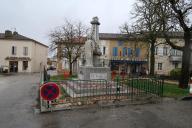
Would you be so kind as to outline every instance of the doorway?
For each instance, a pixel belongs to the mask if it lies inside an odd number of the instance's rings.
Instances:
[[[9,61],[9,64],[10,72],[16,72],[14,73],[18,72],[18,61]]]

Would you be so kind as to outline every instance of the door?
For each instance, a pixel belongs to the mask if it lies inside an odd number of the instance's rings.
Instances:
[[[18,72],[18,61],[11,61],[9,62],[10,72]]]

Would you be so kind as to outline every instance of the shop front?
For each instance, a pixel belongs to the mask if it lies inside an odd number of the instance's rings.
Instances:
[[[4,59],[8,62],[9,68],[9,72],[13,73],[22,72],[30,72],[31,68],[31,63],[30,65],[31,59],[28,57],[7,57]]]
[[[124,73],[122,74],[133,75],[140,75],[142,71],[145,67],[146,70],[147,66],[147,61],[130,60],[111,60],[110,63],[111,67],[111,71],[113,72],[117,72],[115,73],[120,74]]]

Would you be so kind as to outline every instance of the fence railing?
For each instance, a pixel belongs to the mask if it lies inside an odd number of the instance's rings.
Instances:
[[[130,86],[134,89],[136,89],[136,90],[135,94],[139,95],[146,94],[151,94],[162,97],[163,95],[163,89],[164,81],[163,79],[153,78],[131,78],[129,79],[128,80],[128,86]]]
[[[57,108],[58,106],[63,107],[61,106],[65,107],[66,105],[73,106],[87,104],[94,104],[98,102],[99,101],[103,101],[117,100],[130,99],[130,101],[133,101],[136,97],[153,96],[158,97],[162,97],[163,95],[163,87],[164,83],[163,80],[155,78],[130,78],[122,79],[118,78],[113,81],[99,80],[59,80],[51,81],[48,79],[46,71],[44,69],[43,77],[44,83],[48,82],[52,82],[56,83],[59,87],[60,91],[59,97],[56,99],[50,102],[48,102],[40,98],[42,111],[52,108]]]

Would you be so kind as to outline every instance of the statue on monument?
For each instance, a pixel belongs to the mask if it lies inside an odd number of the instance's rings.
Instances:
[[[88,39],[85,43],[84,48],[84,52],[83,54],[85,62],[85,66],[94,66],[97,61],[97,64],[99,60],[99,56],[101,55],[101,52],[99,46],[99,32],[98,34],[99,30],[97,29],[99,29],[98,25],[100,25],[99,20],[98,22],[98,17],[93,17],[92,22],[91,20],[92,27],[90,35],[87,36],[87,40]]]

